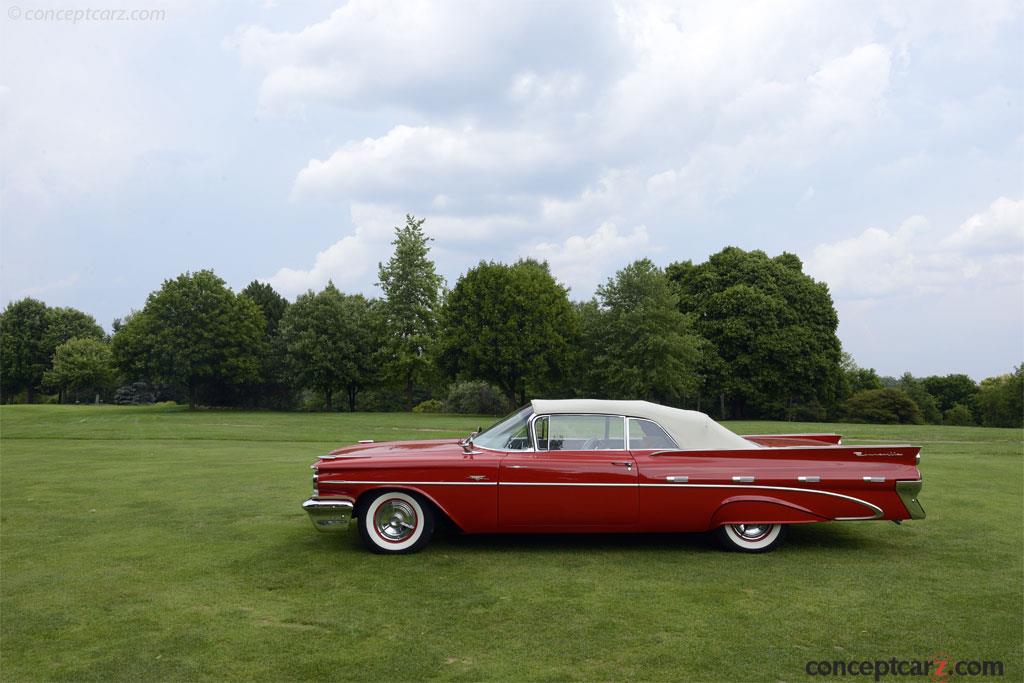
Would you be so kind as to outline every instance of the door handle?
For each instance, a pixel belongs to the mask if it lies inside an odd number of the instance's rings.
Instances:
[[[613,461],[612,464],[618,466],[623,466],[627,468],[627,470],[631,470],[634,464],[630,461]]]
[[[525,465],[519,464],[510,464],[505,466],[509,469],[522,469],[526,467]]]

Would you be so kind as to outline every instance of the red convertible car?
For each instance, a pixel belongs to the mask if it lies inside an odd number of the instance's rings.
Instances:
[[[353,520],[370,550],[382,553],[405,553],[419,550],[429,541],[436,521],[442,515],[465,533],[696,532],[713,531],[722,544],[737,551],[765,552],[780,544],[788,525],[830,521],[922,519],[926,515],[917,498],[922,485],[918,447],[905,445],[843,446],[837,434],[809,434],[738,436],[703,414],[639,401],[571,400],[536,400],[486,430],[461,440],[367,442],[334,451],[313,464],[313,496],[302,505],[319,531],[345,531]]]

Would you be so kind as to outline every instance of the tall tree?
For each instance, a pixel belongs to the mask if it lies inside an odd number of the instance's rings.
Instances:
[[[70,392],[76,394],[82,391],[93,393],[102,393],[111,389],[115,380],[112,355],[109,343],[88,337],[76,337],[61,344],[56,348],[53,358],[52,368],[44,373],[44,383],[59,390],[61,402]]]
[[[46,344],[51,356],[58,346],[71,339],[78,338],[87,338],[97,340],[107,339],[104,331],[97,323],[94,317],[74,308],[66,307],[52,307],[47,310],[48,326],[46,337]]]
[[[259,358],[264,337],[265,322],[259,307],[249,298],[234,294],[211,270],[192,272],[164,282],[160,290],[150,294],[143,309],[134,313],[118,325],[112,340],[112,349],[117,366],[132,378],[177,384],[185,389],[192,407],[196,406],[201,390],[218,400],[229,388],[257,380],[259,375]]]
[[[665,274],[648,259],[641,259],[619,271],[597,290],[598,309],[587,329],[593,356],[588,359],[602,395],[624,399],[646,399],[662,403],[679,405],[687,396],[695,394],[700,384],[699,374],[702,340],[693,331],[691,321],[678,310],[678,298]]]
[[[240,295],[248,297],[257,304],[263,314],[266,325],[266,333],[268,337],[273,337],[277,332],[278,326],[289,304],[288,300],[283,297],[269,284],[254,280],[241,291]]]
[[[31,298],[25,298],[8,305],[0,316],[0,379],[4,400],[9,402],[15,394],[26,391],[28,403],[34,402],[36,389],[41,384],[44,372],[49,366],[53,349],[48,345],[47,334],[50,322],[47,306],[41,301]]]
[[[921,383],[924,389],[935,398],[940,410],[944,413],[959,404],[969,407],[978,391],[978,384],[966,374],[950,374],[945,376],[930,376],[922,379]]]
[[[431,349],[437,326],[443,283],[429,257],[429,238],[422,229],[425,220],[407,214],[405,226],[395,227],[394,253],[386,264],[379,264],[379,285],[384,293],[383,310],[386,327],[388,331],[384,365],[389,379],[402,386],[405,394],[405,409],[412,410],[414,384],[425,380],[432,368]]]
[[[276,408],[287,408],[294,405],[295,395],[288,371],[284,346],[278,334],[280,322],[290,303],[268,284],[254,280],[239,294],[251,299],[260,309],[263,314],[265,323],[264,334],[264,342],[260,359],[259,380],[246,388],[242,402],[244,404]]]
[[[834,405],[841,389],[840,345],[836,333],[838,318],[826,285],[803,274],[800,259],[789,253],[772,259],[760,251],[747,252],[730,246],[698,265],[687,262],[670,265],[666,272],[677,288],[681,312],[694,314],[696,331],[712,344],[720,361],[710,382],[720,394],[723,414],[727,402],[731,417],[788,417],[800,410]]]
[[[860,368],[849,353],[843,352],[841,358],[841,367],[843,372],[845,387],[841,393],[848,396],[863,391],[879,389],[884,388],[881,379],[874,368]]]
[[[358,392],[373,380],[375,371],[374,359],[380,344],[378,316],[372,303],[361,295],[345,296],[331,282],[319,293],[307,292],[286,310],[280,325],[281,339],[287,354],[288,363],[299,384],[323,394],[326,410],[333,410],[335,392],[341,389],[346,390],[349,410],[355,411]]]
[[[442,310],[439,338],[439,364],[450,376],[465,379],[484,379],[500,387],[510,402],[526,403],[529,388],[547,393],[552,384],[560,382],[569,366],[570,351],[575,335],[575,319],[566,288],[559,284],[551,274],[547,264],[528,259],[510,265],[483,261],[462,276],[447,296]]]
[[[1016,367],[1012,373],[1000,376],[987,378],[981,382],[976,399],[979,409],[982,425],[993,427],[1024,427],[1024,364]]]
[[[919,407],[926,422],[932,424],[942,424],[942,414],[936,400],[926,389],[922,381],[914,377],[910,372],[906,372],[899,379],[896,387],[905,392]]]

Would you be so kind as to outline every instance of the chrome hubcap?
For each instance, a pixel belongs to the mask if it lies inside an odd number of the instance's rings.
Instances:
[[[398,499],[393,499],[380,504],[374,515],[374,523],[377,533],[386,540],[392,542],[400,542],[409,538],[415,530],[417,518],[414,509],[408,502]]]
[[[745,541],[750,541],[752,542],[761,540],[767,536],[772,530],[775,525],[763,525],[765,524],[756,525],[738,524],[740,525],[732,525],[732,529]]]

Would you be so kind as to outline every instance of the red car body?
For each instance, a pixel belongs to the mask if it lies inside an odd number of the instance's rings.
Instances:
[[[366,510],[366,501],[384,491],[406,492],[432,506],[465,533],[702,532],[733,525],[776,525],[862,520],[902,520],[925,517],[916,497],[920,489],[919,448],[907,445],[843,446],[835,434],[760,435],[744,437],[731,448],[643,447],[641,440],[615,436],[609,443],[623,447],[586,451],[565,441],[568,448],[543,450],[533,421],[548,414],[541,411],[560,401],[535,402],[527,441],[517,449],[486,448],[473,441],[449,439],[356,444],[321,457],[314,465],[314,496],[304,506],[320,530],[341,530]],[[618,430],[616,419],[622,414],[630,430],[635,429],[627,412],[652,413],[626,405],[643,402],[588,402]],[[698,426],[706,416],[691,413],[686,419]]]

